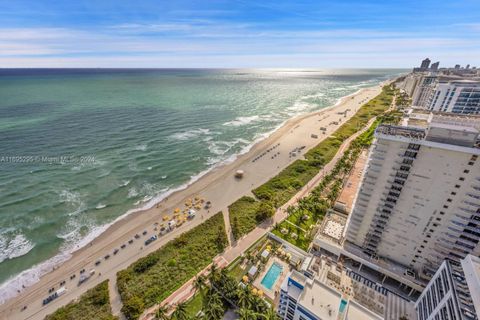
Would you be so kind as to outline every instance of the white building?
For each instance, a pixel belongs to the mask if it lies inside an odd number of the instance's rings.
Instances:
[[[468,254],[480,255],[480,149],[478,144],[480,117],[450,117],[442,115],[437,123],[435,117],[429,115],[427,127],[421,127],[417,120],[415,126],[379,126],[374,134],[376,138],[370,152],[367,166],[346,231],[346,243],[372,257],[379,257],[407,267],[411,276],[416,274],[422,279],[430,279],[444,260],[448,258],[458,262]]]
[[[464,114],[480,114],[480,81],[466,80],[444,81],[440,80],[434,87],[427,102],[420,105],[425,106],[430,110],[435,111],[450,112]]]
[[[315,279],[311,279],[294,270],[284,281],[281,287],[279,303],[277,313],[282,320],[381,320],[384,318],[379,316],[352,300],[345,300],[340,293]]]
[[[479,298],[478,293],[480,289],[480,258],[469,255],[462,261],[460,266],[447,260],[443,262],[417,301],[415,305],[418,320],[479,320]]]

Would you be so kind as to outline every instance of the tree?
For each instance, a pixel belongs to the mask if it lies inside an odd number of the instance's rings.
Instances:
[[[268,308],[261,316],[263,320],[279,320],[279,318],[277,314],[276,313],[275,309],[271,307],[272,308]]]
[[[177,304],[175,310],[172,314],[171,319],[178,320],[188,320],[188,317],[186,307],[186,303],[184,302],[180,302],[182,303]]]
[[[209,290],[208,294],[204,302],[203,307],[203,312],[205,316],[205,319],[210,320],[219,320],[223,318],[224,312],[223,303],[221,298],[219,294],[213,290]]]
[[[168,312],[168,307],[166,306],[160,306],[155,313],[155,320],[168,320],[169,318],[167,314]]]
[[[265,202],[262,202],[258,208],[255,217],[258,223],[259,222],[266,220],[265,219],[273,217],[275,210],[271,205]]]
[[[250,290],[247,285],[246,287],[240,288],[238,290],[238,306],[241,308],[248,308],[250,307],[251,299],[251,295]]]
[[[239,320],[252,320],[257,319],[258,315],[258,314],[251,310],[247,308],[242,308],[236,311],[239,316]]]
[[[145,308],[144,304],[141,298],[134,296],[123,302],[123,306],[121,310],[124,315],[125,315],[127,319],[137,319],[143,311]]]
[[[199,291],[203,298],[204,296],[203,290],[205,287],[205,277],[202,275],[200,275],[196,277],[193,283],[193,286],[195,290],[198,294]]]

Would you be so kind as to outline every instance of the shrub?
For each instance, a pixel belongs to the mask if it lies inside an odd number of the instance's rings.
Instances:
[[[58,309],[53,314],[45,316],[45,320],[89,320],[93,319],[104,320],[117,320],[119,319],[111,314],[111,308],[109,300],[108,279],[83,294],[78,301],[70,303]]]
[[[117,273],[117,286],[124,304],[122,311],[128,319],[136,319],[144,309],[163,300],[196,274],[207,266],[216,255],[223,251],[227,244],[227,239],[224,226],[223,214],[219,212],[198,226],[186,232],[159,249],[134,263],[126,269]]]

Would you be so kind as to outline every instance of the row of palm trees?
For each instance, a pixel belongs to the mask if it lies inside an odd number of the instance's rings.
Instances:
[[[212,320],[218,320],[222,319],[226,311],[230,309],[235,310],[240,320],[278,320],[275,310],[271,307],[260,297],[254,294],[250,285],[241,285],[230,275],[226,269],[219,269],[213,264],[207,277],[200,275],[194,281],[193,286],[197,293],[201,295],[202,301],[202,311],[193,317],[188,315],[187,307],[187,303],[183,302],[176,305],[174,310],[169,317],[169,310],[168,306],[162,306],[156,311],[155,320],[191,320],[195,319]]]

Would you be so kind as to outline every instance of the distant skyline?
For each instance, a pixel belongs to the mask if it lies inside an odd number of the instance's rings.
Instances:
[[[0,67],[185,67],[274,68],[278,67],[297,68],[379,67],[408,68],[419,65],[422,59],[429,56],[433,62],[440,61],[440,67],[468,64],[480,66],[480,0],[452,1],[353,1],[252,1],[244,0],[224,1],[78,0],[74,1],[20,0],[0,0]]]

